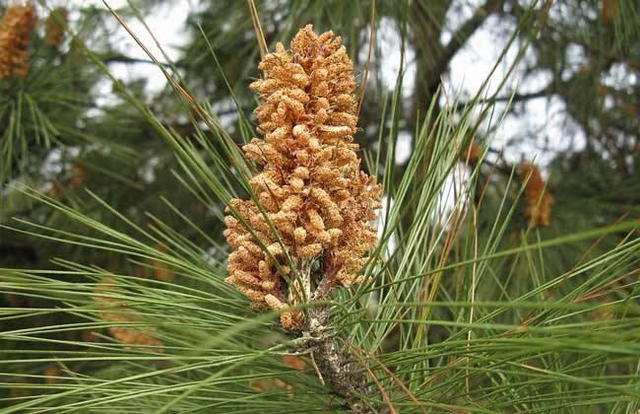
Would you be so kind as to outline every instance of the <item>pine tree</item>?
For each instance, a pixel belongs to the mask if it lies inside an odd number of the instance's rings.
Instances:
[[[638,138],[640,8],[631,0],[549,1],[487,0],[476,6],[453,0],[362,1],[202,1],[187,21],[189,39],[176,62],[148,47],[145,60],[124,54],[115,45],[123,35],[138,41],[149,14],[171,2],[136,2],[123,9],[41,1],[4,0],[0,5],[0,303],[0,412],[593,412],[634,413],[640,409],[639,205]],[[451,63],[472,46],[475,34],[487,29],[508,40],[494,65],[504,67],[504,78],[489,75],[472,95],[450,86]],[[561,103],[562,129],[527,130],[526,120],[539,100]],[[166,89],[152,93],[141,79],[118,79],[115,67],[153,68],[166,76]],[[578,136],[585,143],[552,152],[546,160],[527,150],[541,143],[540,135],[559,141]],[[499,146],[507,123],[520,120],[521,139]],[[395,85],[388,86],[389,57],[397,53]],[[537,77],[545,81],[538,91],[514,87]],[[412,149],[406,159],[399,156],[406,142]]]

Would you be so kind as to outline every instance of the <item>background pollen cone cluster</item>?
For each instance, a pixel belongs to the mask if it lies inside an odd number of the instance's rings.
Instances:
[[[526,182],[524,196],[526,204],[525,209],[525,215],[529,222],[530,228],[537,228],[539,225],[546,226],[550,225],[550,205],[553,201],[552,197],[545,188],[545,183],[541,176],[540,172],[537,166],[529,163],[523,163],[520,169],[520,177],[523,182]]]
[[[7,8],[4,15],[0,21],[0,79],[5,79],[15,77],[26,78],[29,68],[29,50],[31,34],[37,21],[37,15],[34,6],[30,3],[22,5],[15,4]]]
[[[126,293],[118,288],[116,280],[106,277],[97,284],[95,290],[95,299],[105,311],[101,313],[101,317],[105,322],[116,323],[127,323],[140,322],[142,318],[134,311],[126,308],[126,303],[113,298],[108,297],[108,294],[118,293],[125,295]],[[156,330],[153,327],[135,328],[115,326],[110,326],[109,331],[114,338],[126,345],[155,347],[150,351],[160,353],[164,353],[163,343],[153,336]]]
[[[377,218],[376,209],[380,208],[380,188],[371,177],[361,171],[357,153],[359,146],[353,142],[357,121],[353,65],[340,38],[329,32],[317,36],[309,25],[299,31],[292,41],[290,52],[279,42],[275,52],[265,56],[259,67],[264,73],[263,79],[253,82],[250,87],[260,94],[262,104],[254,111],[259,121],[258,132],[265,138],[255,139],[243,148],[248,158],[262,165],[262,172],[250,179],[251,186],[283,241],[281,245],[254,201],[235,199],[230,203],[234,211],[245,220],[263,244],[293,281],[297,273],[287,265],[294,265],[301,272],[318,259],[322,270],[320,277],[324,284],[348,286],[361,280],[356,276],[366,262],[365,252],[374,248],[377,242],[376,229],[367,223]],[[299,329],[302,324],[302,314],[286,311],[300,296],[293,291],[303,289],[296,279],[291,287],[278,271],[269,254],[263,251],[252,234],[240,220],[230,214],[226,219],[225,236],[232,250],[228,261],[229,282],[250,299],[254,308],[270,308],[281,312],[281,321],[284,328]],[[283,245],[290,257],[292,263],[286,262]],[[312,280],[310,284],[317,285],[321,280]]]
[[[45,43],[51,46],[58,47],[63,43],[65,36],[65,29],[64,25],[68,22],[68,11],[63,7],[57,7],[51,11],[45,22]]]

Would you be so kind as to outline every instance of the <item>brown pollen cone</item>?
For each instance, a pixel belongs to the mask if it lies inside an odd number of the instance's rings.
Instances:
[[[165,282],[173,282],[174,278],[174,274],[170,266],[158,259],[152,259],[151,263],[153,267],[153,273],[156,279]],[[167,249],[161,244],[157,244],[155,247],[159,252],[166,253]]]
[[[0,21],[0,79],[4,79],[16,77],[21,78],[26,78],[29,67],[29,47],[31,34],[35,26],[37,19],[35,8],[30,2],[23,5],[15,4],[7,8],[4,15]]]
[[[618,0],[601,0],[602,8],[602,19],[605,24],[609,25],[614,22],[614,20],[619,16],[619,11]]]
[[[117,281],[105,276],[95,288],[95,301],[99,303],[104,312],[101,313],[101,317],[105,322],[116,323],[133,323],[142,321],[140,317],[135,311],[127,309],[126,302],[120,301],[114,298],[108,297],[109,294],[118,293],[124,294],[117,285]],[[155,337],[155,327],[149,327],[140,328],[134,327],[110,326],[109,331],[113,337],[124,344],[132,346],[143,346],[154,347],[153,352],[164,353],[163,343]]]
[[[65,28],[64,26],[68,20],[68,11],[63,7],[57,7],[51,11],[45,22],[45,43],[51,46],[58,47],[63,43],[65,36]]]
[[[50,364],[45,368],[44,373],[46,383],[50,385],[55,384],[60,382],[59,378],[61,374],[60,370],[57,366],[53,364]]]
[[[472,140],[469,146],[463,155],[462,160],[466,162],[466,160],[470,162],[475,161],[481,157],[483,151],[480,145],[476,140]]]
[[[272,232],[264,215],[253,200],[233,199],[230,204],[236,215],[229,215],[225,218],[227,229],[224,234],[232,250],[228,263],[229,276],[226,280],[248,297],[255,308],[270,308],[281,312],[281,322],[285,328],[300,329],[304,321],[301,312],[286,311],[301,298],[320,299],[334,286],[341,285],[346,287],[362,281],[356,276],[366,262],[365,252],[374,248],[377,242],[376,229],[368,223],[377,217],[376,211],[380,206],[380,189],[373,178],[361,171],[357,153],[359,146],[353,142],[358,118],[353,65],[341,40],[330,31],[317,36],[309,25],[299,31],[292,41],[290,51],[278,42],[275,52],[266,55],[259,66],[263,73],[263,78],[252,83],[251,88],[260,94],[261,104],[255,111],[259,123],[258,131],[264,138],[255,138],[243,148],[246,156],[262,166],[262,171],[250,180],[250,184],[283,242]],[[285,271],[287,278],[278,272],[274,258]],[[323,286],[323,292],[311,292],[311,286]],[[249,225],[259,240],[250,232],[238,216]],[[315,261],[321,272],[311,271]],[[268,251],[269,255],[260,247],[260,242]]]
[[[537,228],[539,225],[546,226],[550,225],[550,206],[553,201],[552,197],[545,188],[545,184],[543,179],[537,166],[529,163],[524,163],[520,169],[520,177],[523,182],[526,182],[524,196],[526,204],[525,209],[525,215],[529,222],[530,228]]]

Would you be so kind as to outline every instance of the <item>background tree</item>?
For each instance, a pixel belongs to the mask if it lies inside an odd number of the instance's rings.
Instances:
[[[162,7],[187,7],[188,2],[133,2],[112,13],[103,4],[0,1],[0,174],[0,305],[1,396],[6,412],[68,412],[92,410],[171,412],[356,410],[378,412],[418,411],[635,412],[640,408],[638,287],[640,179],[638,171],[640,10],[631,0],[518,1],[259,1],[254,9],[242,1],[201,0],[192,5],[176,61],[144,41],[154,54],[143,58],[117,46],[121,38],[144,35],[146,19]],[[321,305],[330,311],[329,337],[343,352],[334,355],[353,373],[361,388],[346,391],[314,356],[324,343],[279,327],[277,313],[250,311],[249,301],[224,282],[229,248],[222,237],[224,209],[232,197],[247,198],[255,165],[243,157],[241,147],[255,136],[256,97],[247,86],[259,76],[261,36],[271,52],[279,41],[285,44],[306,24],[341,35],[356,69],[360,117],[357,135],[363,168],[382,184],[383,203],[379,223],[379,242],[362,274],[367,282],[348,291],[337,291]],[[152,90],[145,80],[151,68],[168,76],[165,89]],[[126,66],[135,76],[113,75]]]

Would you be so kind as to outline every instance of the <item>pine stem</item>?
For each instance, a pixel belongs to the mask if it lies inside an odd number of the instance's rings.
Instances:
[[[360,370],[354,369],[353,361],[349,361],[344,351],[346,347],[341,347],[338,339],[330,326],[330,309],[326,306],[309,308],[306,327],[302,336],[314,338],[314,346],[313,353],[314,359],[323,377],[328,383],[334,393],[346,399],[346,403],[352,412],[363,413],[369,412],[361,399],[367,392],[361,377],[358,373]]]

